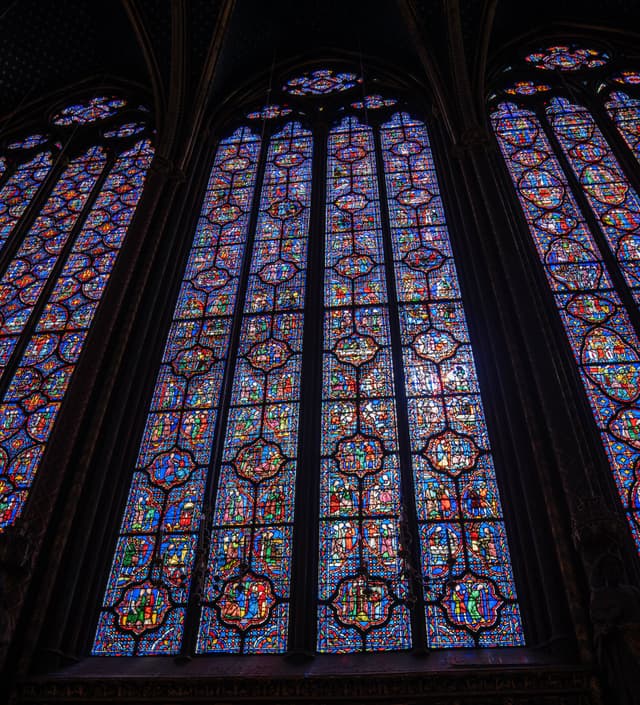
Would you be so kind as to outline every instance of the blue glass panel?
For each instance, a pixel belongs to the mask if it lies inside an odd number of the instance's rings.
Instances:
[[[176,654],[180,649],[201,521],[203,499],[231,326],[246,238],[260,142],[249,130],[238,130],[219,145],[173,318],[133,475],[121,529],[93,648],[93,654],[120,655],[145,654]]]
[[[373,651],[407,649],[411,643],[406,580],[400,555],[400,483],[396,416],[380,214],[372,130],[353,118],[347,118],[331,131],[328,142],[328,171],[326,217],[324,346],[323,363],[318,643],[319,652]]]
[[[144,140],[126,152],[117,159],[74,244],[22,357],[0,404],[0,419],[12,419],[0,435],[0,483],[1,491],[0,528],[12,523],[20,515],[71,378],[138,201],[152,154],[151,144]]]
[[[406,386],[414,482],[425,590],[427,643],[429,647],[512,646],[524,643],[492,458],[464,312],[426,126],[402,112],[380,128],[387,187]]]
[[[640,344],[618,295],[613,288],[602,259],[571,192],[565,177],[536,116],[528,110],[507,102],[492,114],[493,124],[524,210],[541,261],[543,265],[582,378],[624,508],[640,548],[640,494],[640,474],[637,468],[640,457]],[[590,117],[571,111],[559,113],[555,129],[580,136],[580,145],[586,149],[595,133]],[[595,181],[591,187],[594,191],[601,188],[605,198],[619,189],[621,181]],[[623,187],[617,198],[626,193]]]
[[[15,257],[9,265],[0,282],[0,374],[2,374],[59,257],[65,247],[92,190],[106,163],[106,157],[102,148],[95,147],[73,161],[62,174],[42,210],[21,244]]]
[[[286,651],[288,626],[294,498],[300,398],[300,381],[311,184],[312,136],[297,123],[291,123],[272,137],[268,153],[243,316],[240,348],[236,364],[214,515],[198,644],[198,652],[272,653]]]

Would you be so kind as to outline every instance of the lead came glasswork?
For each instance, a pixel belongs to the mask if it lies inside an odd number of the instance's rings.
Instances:
[[[427,643],[429,647],[514,646],[524,643],[492,458],[478,385],[442,203],[425,125],[401,112],[380,128],[386,178],[409,418],[413,472],[425,590]]]
[[[526,56],[525,60],[540,69],[552,71],[556,70],[573,72],[582,69],[589,69],[604,66],[609,60],[609,55],[605,52],[590,48],[586,48],[573,45],[555,45]]]
[[[640,162],[640,100],[631,97],[621,91],[614,91],[609,94],[606,104],[606,109],[624,139],[638,161]]]
[[[336,72],[330,69],[321,69],[303,74],[301,76],[290,79],[283,88],[283,90],[293,95],[299,96],[312,95],[325,95],[336,92],[342,92],[362,83],[362,79],[353,73],[347,72]]]
[[[65,126],[86,124],[92,122],[104,119],[113,115],[126,105],[126,101],[121,98],[102,96],[92,98],[86,102],[70,105],[61,110],[53,119],[54,124]]]
[[[219,145],[183,281],[145,427],[93,647],[94,655],[175,654],[180,649],[200,522],[206,475],[209,463],[233,312],[246,239],[260,140],[248,130],[241,128]]]
[[[27,346],[0,406],[0,418],[5,420],[0,431],[0,482],[2,486],[0,527],[14,522],[21,512],[91,324],[139,198],[152,154],[150,142],[143,141],[121,155],[116,161],[71,251]]]
[[[50,151],[44,151],[17,166],[14,172],[10,175],[0,191],[0,249],[3,248],[8,238],[31,202],[35,194],[50,171],[52,164],[52,159]],[[22,146],[22,144],[15,143],[14,147]]]
[[[400,486],[396,416],[381,229],[372,131],[353,118],[346,118],[329,134],[326,219],[324,344],[323,365],[318,640],[319,652],[378,651],[408,649],[411,645],[409,614],[406,604],[407,586],[399,551]]]
[[[397,103],[398,100],[386,98],[378,94],[366,95],[362,100],[351,103],[351,107],[362,110],[366,109],[371,110],[375,110],[393,106]]]
[[[517,81],[511,87],[504,88],[504,92],[510,95],[514,95],[533,96],[537,94],[546,92],[551,90],[551,86],[547,84],[530,81]]]
[[[296,472],[303,322],[311,182],[312,136],[298,123],[291,123],[272,137],[268,153],[244,311],[240,347],[237,358],[215,509],[198,644],[198,652],[273,653],[287,650],[294,495]]]
[[[618,74],[613,76],[612,80],[620,84],[625,84],[635,86],[640,85],[640,72],[636,71],[623,71]]]
[[[608,145],[590,114],[584,107],[574,104],[563,98],[552,98],[546,108],[549,120],[586,195],[637,303],[640,303],[640,199],[622,172]]]
[[[292,109],[286,106],[283,106],[272,104],[263,107],[262,109],[248,113],[246,117],[252,120],[268,120],[275,119],[289,115],[292,113]]]
[[[71,163],[63,173],[37,219],[25,237],[15,257],[9,265],[0,282],[0,375],[3,372],[20,336],[67,241],[94,186],[106,163],[106,157],[103,148],[94,147]]]
[[[637,543],[640,548],[640,473],[638,469],[640,457],[640,343],[610,279],[598,250],[570,191],[563,173],[535,114],[512,103],[504,103],[492,115],[494,128],[513,179],[582,377],[613,473],[620,497]],[[600,145],[591,141],[595,134],[591,121],[580,112],[570,110],[559,114],[563,119],[555,128],[567,135],[581,136],[578,146],[585,152]],[[601,194],[606,203],[611,194],[619,203],[608,204],[613,211],[626,201],[628,192],[625,185],[616,179],[587,179],[586,185]],[[603,153],[600,149],[597,162]]]

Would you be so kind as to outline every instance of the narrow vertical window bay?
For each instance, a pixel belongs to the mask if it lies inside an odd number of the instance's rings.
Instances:
[[[200,523],[208,468],[241,266],[244,254],[260,144],[260,140],[247,130],[241,128],[219,145],[160,368],[131,485],[93,648],[94,655],[175,654],[180,650]]]
[[[198,644],[198,652],[270,653],[286,651],[288,626],[298,432],[303,326],[311,185],[312,136],[297,123],[290,123],[271,138],[265,169],[242,324],[216,500]]]

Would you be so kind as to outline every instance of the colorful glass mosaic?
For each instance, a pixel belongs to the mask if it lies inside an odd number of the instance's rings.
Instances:
[[[45,151],[18,165],[13,172],[7,172],[7,179],[0,190],[0,249],[2,248],[25,212],[39,188],[49,173],[52,165],[52,157],[50,152]]]
[[[289,115],[292,113],[292,109],[286,106],[274,105],[267,105],[260,110],[248,113],[246,118],[253,120],[266,120],[275,119]]]
[[[624,508],[639,547],[640,537],[640,343],[618,295],[614,289],[601,256],[568,186],[566,178],[538,119],[533,112],[506,102],[492,115],[493,125],[512,177],[580,372]],[[595,149],[594,137],[598,135],[587,116],[570,108],[563,102],[554,106],[554,121],[557,134],[576,155],[593,153],[594,164],[610,170],[612,163],[600,161],[607,153]],[[619,180],[581,178],[590,199],[596,198],[589,191],[604,199],[615,223],[616,210],[622,208],[628,193]],[[614,201],[609,203],[610,195],[615,193]]]
[[[326,95],[331,93],[344,91],[354,87],[363,81],[355,73],[343,72],[337,72],[327,69],[322,69],[306,73],[298,77],[290,79],[283,87],[283,90],[290,94],[299,96],[310,95]]]
[[[299,413],[303,323],[311,185],[312,135],[297,123],[290,123],[271,138],[267,159],[241,330],[241,341],[236,364],[215,508],[198,643],[198,652],[274,653],[286,651],[287,643]]]
[[[58,125],[67,126],[75,124],[78,125],[102,120],[115,114],[118,110],[126,105],[126,100],[113,97],[99,96],[84,102],[71,105],[64,108],[53,118],[53,123]]]
[[[105,131],[103,135],[107,138],[121,138],[130,136],[141,133],[145,129],[145,125],[141,123],[130,122],[121,125],[116,129]]]
[[[373,133],[354,118],[346,118],[329,133],[326,221],[324,345],[323,361],[319,578],[318,651],[327,652],[377,651],[407,649],[412,645],[407,602],[408,589],[399,544],[401,502],[397,428],[388,308]]]
[[[28,322],[32,312],[62,252],[66,246],[72,231],[106,163],[106,157],[102,148],[94,147],[70,164],[59,179],[46,203],[18,249],[17,253],[0,280],[0,375],[4,371],[21,334]]]
[[[582,69],[591,69],[605,65],[609,60],[609,55],[605,52],[572,45],[555,45],[538,52],[532,53],[525,57],[525,60],[540,69],[548,70],[575,71]]]
[[[627,144],[634,154],[637,160],[640,161],[640,100],[629,96],[625,93],[621,91],[613,91],[608,97],[606,104],[606,109],[609,115]]]
[[[119,156],[109,174],[69,254],[17,368],[10,381],[0,407],[0,528],[12,523],[20,515],[92,322],[141,193],[146,172],[152,157],[151,144],[146,140]]]
[[[393,99],[385,98],[377,94],[365,96],[363,100],[351,103],[351,107],[362,110],[363,109],[379,109],[393,106],[397,104],[397,100]]]
[[[635,86],[640,85],[640,72],[636,71],[623,71],[614,76],[613,76],[612,80],[616,82],[621,84],[625,84]]]
[[[548,118],[572,168],[581,185],[628,285],[632,290],[636,302],[640,303],[640,199],[624,175],[609,146],[588,110],[563,98],[552,98],[547,107]]]
[[[413,473],[426,607],[427,646],[437,648],[522,645],[523,636],[496,480],[474,363],[437,178],[425,125],[402,112],[380,128],[386,178],[407,397]]]
[[[37,146],[39,146],[47,142],[48,138],[44,135],[40,134],[34,134],[23,139],[13,142],[8,145],[8,149],[31,149]]]
[[[202,515],[204,494],[223,377],[253,195],[260,140],[248,130],[241,128],[219,145],[174,314],[139,451],[93,647],[93,654],[114,655],[176,654],[180,649]]]
[[[505,94],[516,95],[531,96],[551,90],[551,86],[547,84],[543,84],[526,80],[515,82],[513,85],[504,89]]]

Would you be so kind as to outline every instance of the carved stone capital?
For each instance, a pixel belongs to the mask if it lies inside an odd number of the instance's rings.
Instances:
[[[28,575],[33,561],[35,543],[31,534],[22,528],[13,526],[7,529],[4,533],[0,534],[0,665],[3,663],[17,623],[22,594],[19,587]]]
[[[13,526],[6,529],[0,536],[0,570],[2,573],[16,575],[27,572],[29,569],[33,558],[35,543],[34,539],[30,532],[21,526]]]
[[[182,183],[185,180],[186,176],[183,170],[177,167],[175,161],[156,153],[149,168],[150,171],[155,173],[167,180],[172,179]]]
[[[472,125],[463,130],[456,141],[454,148],[455,155],[458,156],[466,152],[475,150],[490,151],[496,146],[489,131],[484,126],[478,125]]]
[[[622,549],[625,527],[622,518],[605,503],[602,497],[590,496],[579,499],[574,508],[572,523],[572,532],[573,540],[586,568],[591,589],[624,583],[624,562],[622,558]]]

